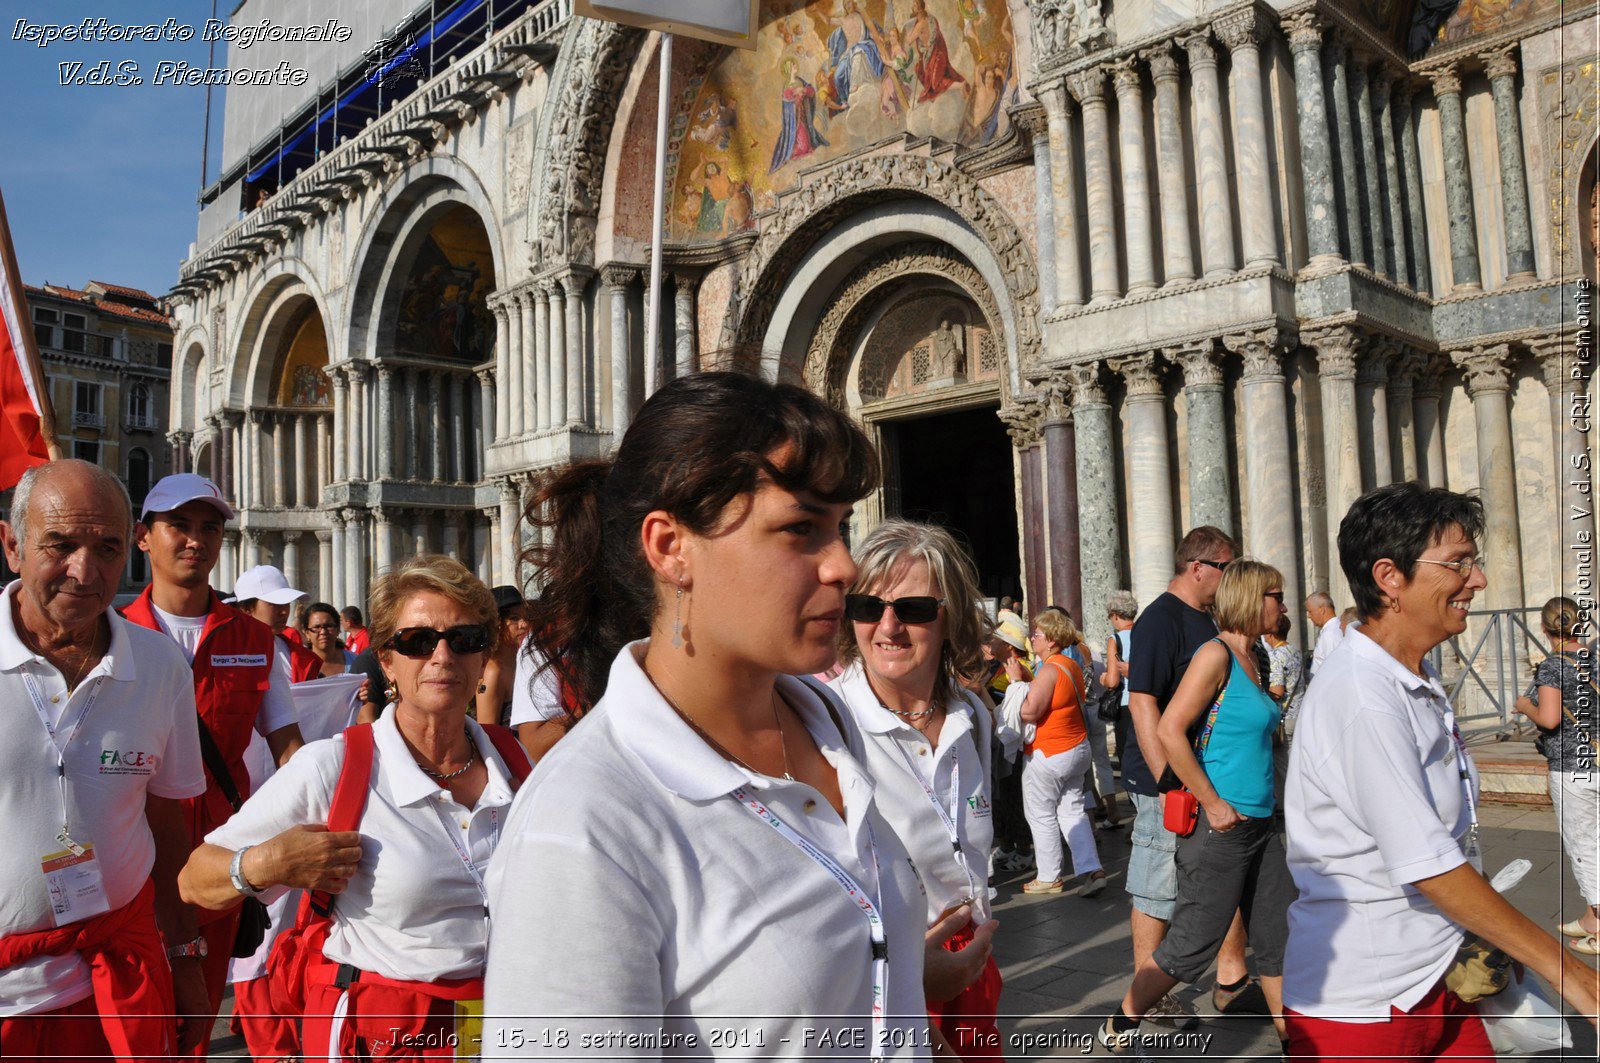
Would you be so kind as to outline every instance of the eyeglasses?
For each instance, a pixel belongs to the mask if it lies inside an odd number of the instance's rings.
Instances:
[[[1444,561],[1422,558],[1416,559],[1422,563],[1426,563],[1451,569],[1463,578],[1470,578],[1474,569],[1484,569],[1485,565],[1484,559],[1479,557],[1450,561]]]
[[[309,625],[308,630],[314,632],[335,632],[339,631],[339,625],[335,624],[318,624],[314,625]]]
[[[1272,599],[1281,606],[1284,604],[1284,592],[1280,590],[1278,591],[1272,591],[1264,592],[1264,597]]]
[[[489,631],[481,625],[461,625],[442,631],[426,627],[401,628],[384,646],[404,656],[417,659],[431,657],[439,641],[444,640],[453,654],[462,655],[486,652],[490,643]]]
[[[1228,561],[1219,562],[1214,560],[1206,559],[1197,559],[1195,563],[1217,569],[1219,571],[1225,571],[1232,562]]]
[[[876,623],[881,619],[886,607],[892,608],[896,617],[904,624],[925,624],[937,620],[939,609],[945,600],[931,596],[908,596],[889,601],[876,596],[861,594],[847,594],[845,602],[845,616],[853,622]]]

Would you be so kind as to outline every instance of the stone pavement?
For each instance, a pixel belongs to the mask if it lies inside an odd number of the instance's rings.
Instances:
[[[1099,834],[1100,852],[1112,882],[1098,898],[1082,899],[1072,893],[1038,898],[1020,893],[1031,873],[997,880],[996,916],[1001,920],[995,951],[1005,982],[1001,1006],[1005,1054],[1009,1059],[1107,1054],[1092,1042],[1096,1027],[1119,1002],[1131,973],[1126,896],[1121,889],[1128,852],[1127,828]],[[1533,870],[1509,896],[1518,907],[1554,933],[1553,926],[1580,913],[1582,905],[1550,811],[1490,806],[1481,811],[1487,868],[1491,873],[1519,855],[1533,862]],[[1181,997],[1193,1002],[1202,1020],[1198,1029],[1186,1035],[1148,1026],[1144,1029],[1188,1039],[1155,1052],[1162,1059],[1201,1058],[1212,1060],[1279,1058],[1276,1038],[1266,1018],[1220,1019],[1210,1006],[1210,981],[1178,991]],[[241,1039],[228,1033],[225,1019],[219,1019],[212,1058],[246,1057]],[[1575,1038],[1570,1058],[1594,1058],[1596,1041],[1593,1029],[1581,1019],[1570,1023]]]

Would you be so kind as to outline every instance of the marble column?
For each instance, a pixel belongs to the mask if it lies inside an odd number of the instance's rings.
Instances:
[[[1043,457],[1038,427],[1034,426],[1030,443],[1019,451],[1022,488],[1022,507],[1026,521],[1024,538],[1024,599],[1043,604],[1050,593],[1047,578],[1047,534],[1046,530],[1042,463]]]
[[[500,557],[497,566],[497,577],[510,585],[521,587],[520,570],[518,555],[521,546],[519,502],[518,490],[511,479],[507,478],[499,481],[500,493],[499,528],[496,536],[500,547]]]
[[[332,479],[336,482],[346,481],[347,455],[346,439],[352,434],[349,404],[349,384],[343,366],[330,370],[330,379],[333,390],[333,434],[336,441],[332,457],[333,468]]]
[[[1496,133],[1499,149],[1502,201],[1506,236],[1508,281],[1515,282],[1532,279],[1536,275],[1528,189],[1524,161],[1520,116],[1516,91],[1517,46],[1510,46],[1484,56],[1494,102]]]
[[[394,368],[381,364],[378,369],[378,377],[377,462],[377,476],[381,479],[394,479],[396,474],[396,450],[399,434],[396,430],[394,392]]]
[[[574,270],[569,270],[561,279],[565,294],[567,356],[566,367],[566,419],[569,424],[580,425],[586,422],[587,398],[585,386],[586,370],[589,362],[588,336],[584,328],[584,297],[585,277]]]
[[[1419,480],[1419,473],[1415,409],[1415,380],[1425,361],[1419,354],[1405,347],[1397,347],[1396,355],[1389,367],[1387,389],[1389,436],[1392,452],[1391,473],[1402,482]]]
[[[558,282],[552,282],[548,288],[548,319],[550,351],[550,422],[552,427],[564,426],[568,420],[567,384],[569,380],[565,301],[565,288]],[[579,371],[581,375],[581,354],[574,350],[572,359],[579,362]]]
[[[1053,79],[1040,89],[1040,98],[1046,110],[1049,159],[1050,192],[1055,289],[1053,303],[1059,308],[1076,308],[1083,304],[1083,287],[1080,254],[1080,221],[1077,210],[1077,169],[1074,163],[1071,105],[1063,84],[1059,79]]]
[[[1452,360],[1463,372],[1473,411],[1476,433],[1479,485],[1487,525],[1479,549],[1486,560],[1488,581],[1486,595],[1490,608],[1516,608],[1524,605],[1517,495],[1509,396],[1511,381],[1508,344],[1497,344],[1450,352]]]
[[[1419,121],[1414,101],[1418,85],[1403,80],[1396,91],[1396,105],[1399,109],[1397,134],[1400,142],[1406,198],[1407,229],[1409,241],[1412,288],[1422,294],[1430,294],[1433,288],[1420,164]]]
[[[1141,73],[1137,59],[1129,57],[1114,64],[1113,82],[1117,100],[1118,132],[1124,223],[1122,229],[1127,245],[1128,295],[1133,296],[1154,290],[1155,286],[1149,176],[1147,171],[1144,132],[1144,112]]]
[[[1161,218],[1164,283],[1168,285],[1188,283],[1195,278],[1187,200],[1185,156],[1181,119],[1180,80],[1177,61],[1169,41],[1142,52],[1150,68],[1155,87],[1155,133]]]
[[[325,601],[332,597],[334,583],[332,573],[332,560],[333,556],[330,530],[318,530],[313,534],[317,544],[317,589],[315,593]]]
[[[189,446],[192,434],[184,431],[173,431],[169,435],[170,466],[173,473],[182,473],[189,472],[188,464]]]
[[[348,478],[353,481],[367,479],[367,468],[364,451],[368,430],[374,428],[367,399],[367,362],[355,361],[349,367],[351,394],[351,415],[345,441],[349,449],[348,468]]]
[[[316,508],[321,504],[322,490],[332,482],[331,462],[332,440],[332,420],[330,412],[314,415],[313,427],[316,443],[316,467],[312,476],[311,495],[306,504],[308,508]]]
[[[1117,221],[1115,216],[1110,162],[1111,148],[1105,93],[1106,69],[1095,66],[1070,75],[1067,86],[1081,107],[1083,125],[1091,283],[1091,305],[1100,305],[1121,297],[1117,242]]]
[[[632,414],[630,347],[628,312],[629,289],[637,274],[636,270],[608,265],[602,269],[602,281],[610,312],[610,367],[611,379],[610,414],[613,439],[619,444],[627,429]]]
[[[1241,403],[1245,434],[1244,457],[1246,493],[1244,538],[1246,552],[1276,567],[1283,575],[1285,600],[1296,618],[1304,595],[1294,506],[1290,504],[1294,483],[1287,386],[1282,362],[1287,345],[1276,328],[1226,335],[1222,344],[1242,360]]]
[[[324,589],[330,603],[341,609],[345,606],[353,603],[348,590],[348,567],[345,518],[339,510],[333,510],[328,513],[331,541],[329,550],[330,582]]]
[[[1376,339],[1370,343],[1367,354],[1359,361],[1356,385],[1358,422],[1367,427],[1362,437],[1362,476],[1363,490],[1369,490],[1392,483],[1392,459],[1389,429],[1387,386],[1388,375],[1387,366],[1395,352],[1395,345],[1390,340]]]
[[[266,486],[263,476],[265,464],[261,454],[268,430],[266,415],[258,410],[250,410],[247,414],[249,427],[243,434],[243,444],[240,465],[241,478],[247,479],[241,493],[244,497],[246,508],[257,509],[265,506]]]
[[[473,448],[471,430],[473,377],[466,373],[454,374],[454,400],[451,413],[451,454],[449,479],[458,482],[470,482],[472,478],[470,454]]]
[[[1361,467],[1356,399],[1357,353],[1360,337],[1348,325],[1314,330],[1304,337],[1306,344],[1315,350],[1321,395],[1322,433],[1326,482],[1326,535],[1328,546],[1330,592],[1340,608],[1351,603],[1347,581],[1339,564],[1338,535],[1339,525],[1350,507],[1361,494]]]
[[[1057,307],[1057,294],[1054,207],[1051,186],[1050,151],[1048,135],[1048,117],[1037,112],[1025,112],[1015,121],[1028,133],[1033,165],[1035,211],[1034,221],[1039,308],[1047,316]]]
[[[415,510],[411,515],[409,533],[411,552],[414,556],[421,556],[429,552],[428,533],[428,511],[422,510]]]
[[[1220,85],[1218,77],[1216,53],[1208,30],[1203,29],[1178,39],[1188,55],[1194,122],[1196,185],[1203,279],[1210,280],[1225,276],[1237,267],[1232,236],[1233,196],[1228,177]]]
[[[1140,603],[1149,603],[1164,591],[1174,572],[1175,543],[1177,539],[1172,500],[1172,476],[1169,453],[1167,403],[1162,382],[1162,366],[1154,352],[1125,357],[1111,363],[1113,369],[1123,375],[1128,389],[1124,412],[1127,441],[1126,473],[1130,486],[1130,510],[1138,515],[1130,530],[1134,592]]]
[[[345,558],[343,592],[343,604],[356,606],[367,613],[366,588],[366,518],[364,510],[346,509],[341,511],[345,533]]]
[[[1381,186],[1382,164],[1378,153],[1372,101],[1371,57],[1358,50],[1352,53],[1350,83],[1355,105],[1356,147],[1362,178],[1364,214],[1367,223],[1366,240],[1369,251],[1369,262],[1375,272],[1381,275],[1391,275],[1390,259],[1386,247],[1386,228],[1383,217],[1384,196]]]
[[[496,326],[495,360],[497,379],[503,384],[497,397],[496,422],[507,439],[514,436],[513,421],[509,406],[512,393],[511,358],[509,331],[510,310],[507,296],[499,295],[489,301],[489,306],[494,314]]]
[[[1063,380],[1054,383],[1047,394],[1041,426],[1047,505],[1046,535],[1049,543],[1049,580],[1051,601],[1064,606],[1074,618],[1082,619],[1080,519],[1078,497],[1076,444],[1070,402],[1070,384]]]
[[[431,444],[431,459],[429,463],[429,479],[436,482],[449,480],[448,463],[448,446],[450,434],[450,408],[455,406],[451,374],[440,372],[431,372],[425,378],[431,385],[432,402],[425,402],[424,419],[429,425],[429,440]]]
[[[292,415],[293,423],[293,442],[294,506],[308,509],[312,504],[311,470],[314,450],[310,437],[309,415],[305,414]]]
[[[531,370],[537,347],[534,299],[531,289],[525,287],[517,292],[516,300],[521,322],[520,342],[515,346],[513,376],[515,391],[508,402],[516,408],[512,420],[521,436],[533,432],[537,401],[530,393],[537,379]]]
[[[1366,212],[1359,160],[1356,154],[1356,143],[1349,74],[1349,59],[1346,44],[1337,35],[1325,53],[1330,75],[1329,92],[1329,113],[1333,122],[1334,143],[1337,153],[1337,173],[1342,206],[1341,217],[1348,259],[1353,263],[1371,265],[1371,260],[1366,243]]]
[[[494,296],[490,301],[490,311],[494,311],[494,378],[499,380],[499,394],[494,397],[494,425],[509,438],[516,434],[512,429],[513,422],[510,413],[510,333],[510,326],[504,296]],[[490,443],[499,442],[499,437],[490,433]]]
[[[238,435],[239,414],[229,412],[222,416],[219,423],[220,447],[221,481],[213,480],[218,485],[224,496],[232,504],[237,504],[238,494],[234,469],[236,442]]]
[[[219,562],[212,574],[212,585],[220,590],[231,592],[233,584],[242,570],[239,564],[239,532],[228,528],[224,533],[220,551]]]
[[[536,431],[547,431],[552,425],[551,404],[552,389],[555,385],[552,373],[552,362],[550,296],[546,288],[541,285],[533,288],[531,294],[534,301],[534,323],[535,353],[533,367],[535,383],[535,397],[533,426]]]
[[[696,294],[699,283],[699,277],[680,271],[672,274],[674,293],[675,379],[691,375],[697,370],[696,335]]]
[[[1468,291],[1481,289],[1481,276],[1475,227],[1475,210],[1469,163],[1460,80],[1454,66],[1431,72],[1432,87],[1438,110],[1443,159],[1443,175],[1446,195],[1452,274],[1452,290]]]
[[[302,589],[304,584],[301,566],[301,558],[300,541],[303,533],[297,531],[284,531],[283,536],[283,564],[282,569],[291,586]]]
[[[375,556],[375,570],[380,573],[391,569],[395,563],[394,534],[390,511],[382,508],[372,510],[374,524]]]
[[[1119,585],[1119,551],[1116,486],[1111,458],[1113,447],[1111,409],[1103,389],[1100,364],[1082,364],[1065,370],[1071,387],[1077,472],[1081,586],[1084,629],[1091,646],[1103,646],[1110,632],[1105,615],[1106,600]]]
[[[401,371],[404,391],[404,407],[402,417],[404,443],[403,478],[414,481],[422,478],[424,425],[419,406],[420,400],[418,381],[420,370],[408,368]]]
[[[480,457],[484,455],[497,430],[494,419],[496,415],[495,378],[492,370],[480,370],[475,373],[478,384],[479,393],[478,408],[481,411],[478,422],[482,448],[476,452]],[[475,460],[471,463],[474,468],[481,468],[482,464],[481,460]],[[469,438],[474,433],[468,432]]]
[[[1374,78],[1377,134],[1384,190],[1384,215],[1387,226],[1386,249],[1392,264],[1392,275],[1398,285],[1411,287],[1409,248],[1405,234],[1404,203],[1401,182],[1401,164],[1394,130],[1396,73],[1381,65]]]
[[[1587,551],[1592,558],[1596,535],[1595,500],[1591,492],[1594,472],[1590,456],[1593,410],[1588,396],[1593,367],[1592,357],[1578,357],[1579,335],[1556,333],[1531,341],[1529,347],[1540,365],[1549,397],[1553,446],[1553,481],[1559,485],[1555,494],[1560,501],[1557,541],[1559,586],[1570,589],[1579,587],[1581,578],[1592,575],[1592,566],[1580,564],[1580,553]]]
[[[277,507],[282,508],[289,506],[289,492],[290,488],[288,451],[289,445],[289,428],[286,415],[280,414],[272,414],[272,485],[273,489],[272,504]]]
[[[1304,203],[1310,266],[1334,265],[1341,260],[1338,227],[1339,212],[1332,170],[1332,157],[1327,108],[1324,95],[1321,56],[1323,23],[1313,12],[1303,12],[1284,20],[1293,54]]]
[[[1419,479],[1431,487],[1446,487],[1445,473],[1443,429],[1441,415],[1441,403],[1443,388],[1442,372],[1444,360],[1436,358],[1425,358],[1423,367],[1418,372],[1414,387],[1414,405],[1416,428]]]
[[[1166,349],[1166,357],[1182,367],[1185,386],[1189,496],[1190,513],[1186,528],[1209,524],[1234,534],[1227,456],[1227,428],[1224,412],[1223,373],[1211,340],[1204,340],[1184,347]]]
[[[240,573],[265,563],[261,548],[261,532],[255,529],[241,529],[241,546]]]
[[[452,512],[441,513],[441,537],[440,552],[447,556],[454,558],[465,564],[467,560],[462,548],[459,515]]]
[[[1245,267],[1274,264],[1279,261],[1275,232],[1275,213],[1272,197],[1272,176],[1268,168],[1269,148],[1267,119],[1262,87],[1260,45],[1263,29],[1260,16],[1254,8],[1246,8],[1218,19],[1213,30],[1230,50],[1232,66],[1230,83],[1237,148],[1235,155],[1238,202],[1253,206],[1240,212],[1240,224]]]

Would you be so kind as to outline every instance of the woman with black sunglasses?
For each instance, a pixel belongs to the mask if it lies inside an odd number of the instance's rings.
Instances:
[[[301,987],[306,1000],[301,1042],[307,1059],[416,1057],[418,1045],[439,1044],[458,1034],[457,1019],[481,1000],[488,931],[486,873],[500,838],[513,793],[529,767],[511,733],[483,729],[472,718],[473,697],[499,631],[497,604],[487,588],[459,562],[436,554],[409,559],[378,577],[370,592],[372,640],[390,684],[390,709],[377,722],[304,747],[193,854],[178,880],[186,901],[218,910],[284,886],[319,891],[333,908],[319,954],[308,954]],[[352,813],[334,798],[346,771],[365,794]]]

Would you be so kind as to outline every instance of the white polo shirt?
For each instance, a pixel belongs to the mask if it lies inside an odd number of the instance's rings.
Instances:
[[[464,808],[417,766],[390,710],[373,725],[375,749],[372,786],[360,825],[363,856],[345,891],[337,897],[324,953],[331,960],[391,978],[420,981],[481,976],[487,935],[483,898],[465,861],[467,856],[484,875],[506,822],[512,792],[504,763],[476,721],[466,723],[488,768],[488,781],[475,809]],[[326,823],[344,756],[343,734],[304,746],[262,786],[228,822],[210,833],[205,841],[231,850],[263,842],[296,825]]]
[[[849,708],[865,740],[866,765],[876,784],[876,800],[882,812],[907,849],[927,891],[929,925],[950,908],[967,899],[976,901],[975,920],[981,922],[989,918],[988,861],[993,842],[988,709],[966,690],[954,692],[935,746],[908,722],[886,709],[872,690],[859,661],[829,683]],[[950,832],[952,826],[958,831],[963,859],[957,859]],[[958,780],[960,790],[952,796],[952,782]]]
[[[65,848],[55,837],[64,825],[58,765],[65,759],[67,823],[74,841],[93,844],[111,909],[128,904],[143,887],[154,866],[155,846],[145,815],[147,795],[180,800],[205,792],[190,669],[171,640],[108,613],[112,633],[108,651],[69,695],[63,675],[22,643],[14,625],[13,606],[21,584],[13,581],[0,595],[0,829],[6,839],[0,861],[0,936],[49,929],[55,925],[40,860]],[[91,996],[90,969],[77,953],[43,957],[0,971],[0,1017],[49,1011]],[[31,678],[53,720],[54,741],[35,710],[24,676]]]
[[[1343,641],[1344,631],[1339,616],[1335,615],[1322,625],[1313,650],[1311,665],[1311,673],[1313,677],[1320,675],[1326,661],[1331,653]]]
[[[485,1025],[485,1058],[748,1057],[752,1055],[864,1057],[869,1043],[872,979],[870,931],[864,913],[829,872],[731,794],[742,786],[793,831],[827,854],[879,902],[887,939],[889,1057],[928,1058],[922,975],[926,903],[906,851],[874,804],[874,785],[861,763],[861,737],[838,706],[843,741],[816,689],[784,676],[779,687],[836,773],[846,809],[842,820],[814,787],[752,774],[717,755],[668,705],[640,666],[647,642],[627,645],[613,664],[606,694],[584,722],[553,750],[518,796],[490,881],[495,930],[490,949],[485,1014],[505,1017]]]
[[[515,727],[528,723],[540,723],[559,716],[564,712],[559,682],[553,669],[544,669],[545,658],[530,641],[524,644],[517,653],[509,725]]]
[[[1450,967],[1464,934],[1411,884],[1464,864],[1470,814],[1459,772],[1460,755],[1443,719],[1450,705],[1436,672],[1424,661],[1426,678],[1416,675],[1358,629],[1350,629],[1304,697],[1291,754],[1286,789],[1287,857],[1299,895],[1290,908],[1283,991],[1285,1005],[1305,1014],[1354,1022],[1378,1022],[1389,1018],[1391,1006],[1407,1010],[1427,994]],[[1477,771],[1465,757],[1476,800]]]

